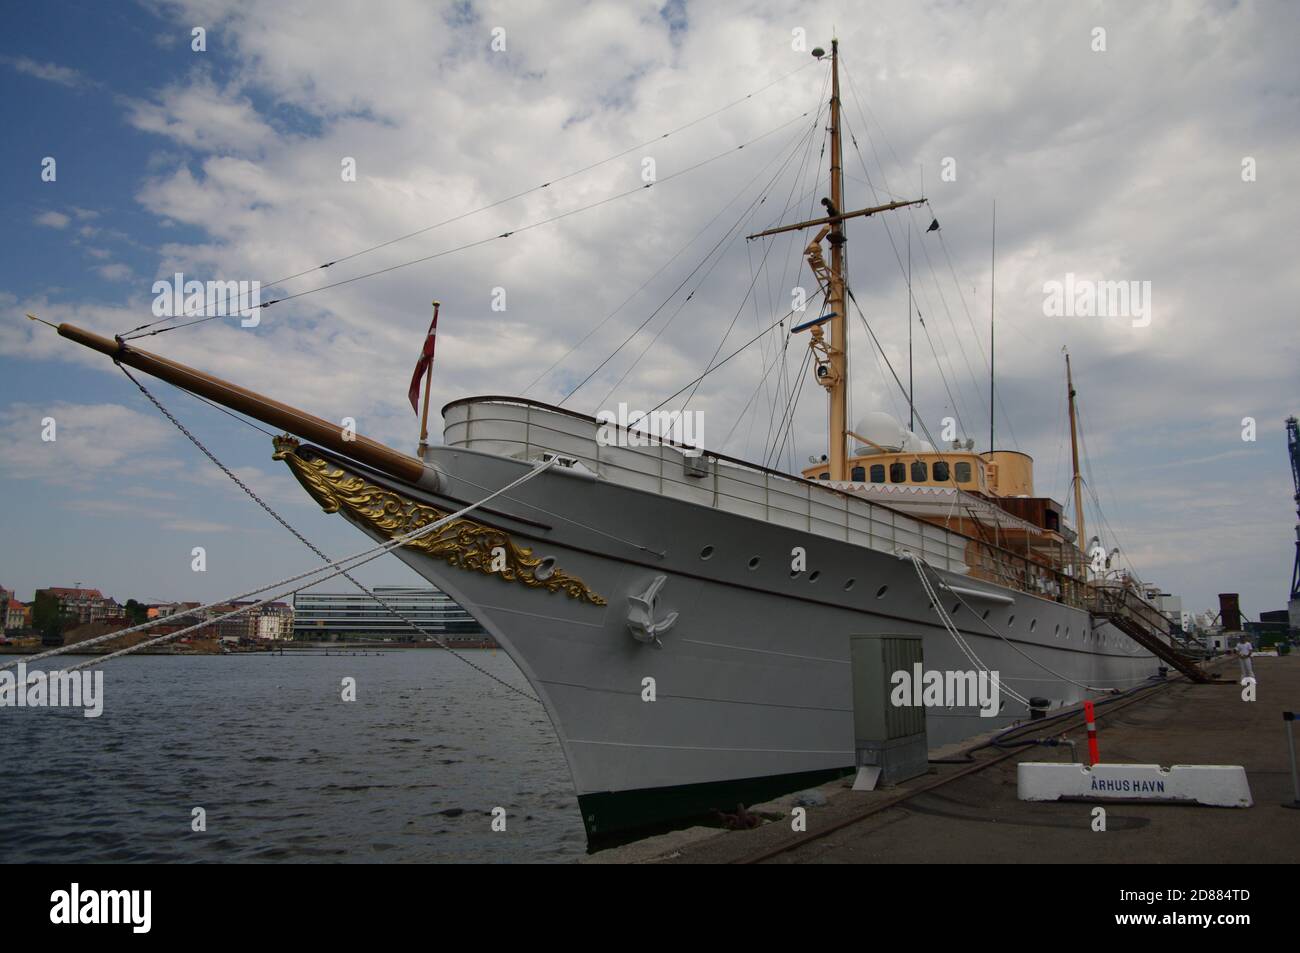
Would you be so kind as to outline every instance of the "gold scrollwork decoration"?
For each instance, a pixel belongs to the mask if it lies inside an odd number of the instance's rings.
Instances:
[[[274,438],[274,460],[283,460],[306,490],[327,513],[343,513],[370,525],[390,539],[411,532],[450,515],[438,508],[418,503],[348,472],[298,444],[296,439],[285,435]],[[552,566],[552,561],[534,555],[530,548],[518,546],[507,532],[462,517],[427,535],[403,544],[459,568],[497,576],[504,580],[556,592],[602,607],[607,602],[580,579]],[[494,553],[498,548],[504,555],[504,566],[493,569]]]

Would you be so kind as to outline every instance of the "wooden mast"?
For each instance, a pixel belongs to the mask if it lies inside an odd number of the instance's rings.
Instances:
[[[1072,482],[1074,497],[1076,520],[1078,526],[1077,544],[1082,553],[1087,557],[1083,506],[1082,501],[1082,486],[1080,470],[1075,405],[1076,392],[1073,386],[1069,354],[1067,350],[1066,357],[1068,404],[1071,439],[1073,475]]]
[[[832,73],[832,94],[829,106],[831,143],[830,196],[821,201],[827,212],[825,217],[769,229],[747,236],[749,240],[816,226],[823,226],[805,252],[811,268],[825,292],[828,314],[793,329],[797,331],[811,329],[810,345],[816,360],[815,372],[818,382],[828,391],[829,411],[828,441],[829,479],[839,481],[848,480],[847,445],[849,432],[847,418],[847,299],[843,247],[846,241],[843,224],[848,219],[873,215],[877,213],[922,204],[925,199],[897,201],[849,212],[844,212],[840,87],[838,65],[838,40],[833,38],[831,55]],[[823,259],[820,244],[824,238],[831,246],[829,264]],[[819,60],[825,55],[823,48],[811,51]],[[829,340],[822,325],[829,325]]]
[[[832,222],[828,238],[831,248],[827,303],[831,314],[830,322],[829,369],[822,382],[829,392],[829,472],[832,480],[840,481],[848,479],[847,459],[847,332],[844,269],[844,236],[842,219]],[[830,175],[831,194],[829,212],[838,216],[844,209],[839,75],[838,64],[838,40],[832,38],[832,97],[830,103],[831,164]]]

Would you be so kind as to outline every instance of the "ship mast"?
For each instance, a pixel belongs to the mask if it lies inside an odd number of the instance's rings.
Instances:
[[[1074,496],[1076,519],[1078,525],[1077,542],[1080,551],[1087,557],[1083,507],[1082,500],[1082,481],[1080,473],[1075,404],[1076,392],[1073,386],[1069,355],[1067,350],[1065,357],[1066,362],[1069,420],[1070,425],[1073,473],[1072,483]]]
[[[847,332],[844,269],[844,248],[845,240],[842,219],[832,223],[828,240],[831,246],[830,272],[827,299],[830,315],[829,373],[820,378],[829,395],[829,459],[831,480],[848,479],[847,458]],[[826,208],[831,215],[837,215],[843,208],[843,183],[838,40],[832,38],[832,97],[830,103],[831,166],[830,173],[830,205]]]
[[[809,264],[825,295],[827,312],[818,318],[795,327],[793,331],[811,330],[809,345],[815,360],[815,377],[828,393],[829,410],[828,449],[830,480],[848,480],[847,445],[849,435],[847,417],[848,382],[847,375],[847,311],[844,248],[846,241],[843,224],[848,219],[920,204],[926,200],[898,201],[850,212],[843,212],[842,130],[838,49],[838,40],[833,38],[831,47],[832,91],[829,107],[831,147],[830,196],[821,200],[828,214],[822,218],[766,230],[746,237],[753,239],[816,226],[823,226],[805,251]],[[830,244],[830,261],[826,262],[821,246],[823,239]],[[819,47],[811,52],[819,60],[827,54]],[[824,325],[829,325],[829,337],[825,334]]]

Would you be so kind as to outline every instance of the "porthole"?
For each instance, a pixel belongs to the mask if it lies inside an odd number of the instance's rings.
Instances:
[[[815,582],[819,579],[820,575],[820,570],[814,570],[809,577],[809,582]]]
[[[750,559],[748,565],[748,569],[752,570],[756,569],[760,563],[760,557],[756,556]]]
[[[961,607],[961,603],[956,603],[958,604],[954,604],[951,610],[950,615],[954,615],[958,612]]]
[[[982,613],[982,619],[987,620],[990,614],[991,610],[987,609]]]
[[[541,562],[533,571],[534,578],[543,582],[551,578],[554,573],[556,561],[555,557],[547,556]]]
[[[1015,619],[1015,615],[1011,614],[1008,619],[1007,624],[1008,628],[1014,626]]]
[[[1060,637],[1061,632],[1061,628],[1059,624],[1056,624],[1054,628],[1054,637]]]
[[[699,555],[701,560],[708,560],[714,554],[714,548],[712,545],[708,545],[701,550]]]
[[[790,569],[790,577],[794,578],[798,576],[802,573],[802,570],[794,569]]]
[[[1071,636],[1071,628],[1067,626],[1065,634],[1065,636],[1068,640]]]
[[[886,594],[888,590],[888,585],[882,585],[875,594],[875,598],[878,600],[883,598]]]
[[[844,591],[849,591],[853,588],[855,584],[855,579],[850,577],[845,583],[843,587]]]
[[[1031,632],[1035,632],[1037,624],[1037,619],[1032,619],[1029,630]]]

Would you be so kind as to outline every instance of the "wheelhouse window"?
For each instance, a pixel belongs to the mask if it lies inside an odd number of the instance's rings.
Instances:
[[[937,482],[947,482],[950,478],[950,471],[949,464],[943,460],[934,462],[932,469],[933,479]]]
[[[972,479],[972,471],[970,462],[957,462],[954,466],[956,479],[958,483],[969,483]]]
[[[906,466],[903,462],[899,461],[890,464],[889,475],[891,483],[902,483],[906,482]]]
[[[872,483],[886,483],[885,468],[884,464],[873,464],[870,468],[870,477]]]
[[[829,480],[830,476],[829,472],[824,472],[819,475],[818,480]]]
[[[851,475],[851,480],[855,482],[864,482],[866,478],[864,466],[856,466],[852,468]]]
[[[911,465],[911,481],[914,483],[923,483],[928,481],[928,468],[926,463],[922,461],[914,461]]]

